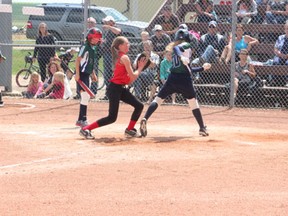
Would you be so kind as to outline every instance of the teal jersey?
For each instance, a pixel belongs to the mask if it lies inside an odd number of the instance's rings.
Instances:
[[[92,74],[97,51],[98,51],[98,47],[96,46],[90,46],[90,44],[86,43],[80,48],[80,50],[78,56],[82,58],[80,62],[80,73],[83,73]]]
[[[174,52],[173,51],[172,58],[172,62],[171,73],[190,73],[189,70],[186,65],[185,66],[178,55]],[[190,63],[191,59],[192,53],[192,46],[189,44],[191,43],[183,42],[180,44],[176,46],[179,46],[181,51],[182,51],[182,56],[188,59]]]
[[[167,80],[168,77],[170,73],[170,71],[172,64],[172,60],[171,62],[169,61],[165,58],[161,61],[160,66],[160,80]]]

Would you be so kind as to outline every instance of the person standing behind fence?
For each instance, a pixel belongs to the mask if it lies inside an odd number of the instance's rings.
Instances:
[[[51,58],[58,58],[56,53],[54,36],[49,33],[48,30],[46,23],[42,22],[41,22],[38,27],[38,35],[36,41],[36,46],[34,49],[33,60],[34,62],[36,58],[36,56],[40,69],[40,73],[42,82],[44,82],[46,77],[46,67],[48,63],[49,63]],[[37,45],[44,45],[47,47],[42,47],[38,46]],[[49,47],[46,46],[50,45]]]
[[[115,38],[121,34],[121,29],[116,25],[115,20],[112,16],[108,16],[103,19],[104,26],[103,24],[103,28],[104,32],[103,49],[104,77],[104,82],[107,87],[110,79],[111,79],[112,75],[112,64],[111,47],[112,43]],[[108,100],[108,97],[106,96],[101,100]]]
[[[171,39],[174,39],[175,32],[178,30],[178,27],[180,23],[178,16],[172,12],[172,8],[170,5],[166,5],[163,9],[163,14],[156,18],[155,24],[158,24],[162,26],[164,32],[169,35]]]
[[[128,126],[125,130],[125,135],[129,137],[134,137],[138,136],[137,131],[134,127],[142,112],[144,106],[125,86],[134,82],[138,78],[142,71],[148,60],[142,57],[138,62],[138,69],[135,71],[133,71],[130,60],[127,54],[128,53],[130,44],[127,38],[123,36],[119,36],[113,40],[111,50],[112,54],[113,68],[114,66],[113,76],[107,88],[107,92],[106,93],[109,99],[109,112],[108,116],[100,119],[96,121],[89,125],[82,128],[79,133],[82,136],[87,139],[94,139],[91,133],[91,130],[110,124],[111,124],[117,120],[118,112],[119,110],[120,100],[132,106],[133,106],[134,110],[131,116]]]
[[[99,29],[95,28],[91,28],[88,32],[86,37],[86,41],[84,45],[80,49],[78,56],[75,63],[75,71],[76,69],[75,79],[77,83],[77,90],[78,88],[81,96],[79,113],[78,118],[76,122],[76,126],[84,127],[84,126],[88,125],[87,118],[87,108],[90,98],[89,94],[79,85],[78,81],[81,80],[86,86],[90,86],[90,77],[91,75],[92,81],[96,82],[97,78],[96,74],[94,70],[94,62],[96,58],[97,52],[97,46],[102,38],[102,33]]]
[[[203,136],[208,136],[209,134],[205,125],[204,124],[202,116],[197,99],[191,76],[192,72],[200,72],[204,70],[208,70],[212,64],[206,63],[201,67],[195,67],[191,68],[189,65],[192,53],[192,48],[190,44],[192,36],[187,30],[181,29],[176,32],[175,41],[170,44],[166,49],[167,50],[173,51],[173,57],[171,71],[169,75],[167,80],[164,85],[160,90],[158,94],[149,107],[140,123],[140,132],[143,137],[147,136],[147,129],[146,125],[148,120],[151,116],[162,103],[166,97],[174,93],[180,93],[186,98],[194,116],[200,128],[198,133]]]

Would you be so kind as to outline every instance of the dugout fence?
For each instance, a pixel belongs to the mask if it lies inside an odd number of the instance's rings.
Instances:
[[[278,23],[271,24],[267,19],[267,4],[257,5],[257,14],[242,21],[236,15],[239,11],[239,5],[234,1],[214,1],[213,10],[217,17],[217,33],[223,36],[226,45],[218,51],[217,58],[210,62],[212,66],[210,70],[202,73],[193,75],[193,80],[200,103],[204,105],[215,106],[234,106],[256,108],[279,108],[288,109],[288,89],[287,82],[288,66],[283,63],[276,65],[275,58],[275,45],[279,36],[285,34],[285,20]],[[2,0],[0,15],[2,22],[0,23],[3,34],[0,38],[2,54],[8,58],[0,64],[0,85],[4,93],[24,91],[23,87],[18,87],[15,81],[16,73],[24,67],[24,56],[29,52],[33,52],[34,48],[42,45],[35,45],[36,33],[28,29],[33,22],[29,22],[32,16],[40,18],[38,23],[42,21],[47,23],[50,30],[54,29],[53,23],[65,22],[74,27],[73,31],[65,31],[61,33],[54,31],[49,32],[55,37],[55,47],[59,55],[72,47],[79,47],[84,37],[87,24],[87,18],[93,15],[98,22],[97,26],[101,28],[102,20],[107,14],[101,12],[93,13],[88,9],[95,3],[91,1],[82,1],[81,9],[69,14],[63,15],[64,8],[54,7],[49,10],[39,10],[38,4],[32,1],[28,3],[15,3],[9,0]],[[129,55],[132,62],[141,50],[141,32],[145,30],[149,33],[150,39],[155,33],[155,25],[159,24],[159,17],[164,14],[167,6],[171,6],[172,12],[179,18],[179,23],[162,23],[163,30],[174,29],[180,24],[186,24],[189,29],[202,36],[209,32],[209,23],[199,19],[201,12],[195,3],[199,1],[185,0],[169,0],[160,2],[156,9],[151,0],[147,1],[144,8],[141,2],[137,5],[134,1],[128,5],[126,0],[113,2],[113,8],[127,16],[126,10],[133,10],[134,14],[130,15],[129,19],[139,18],[138,14],[145,12],[150,16],[138,19],[144,26],[135,25],[133,31],[125,30],[125,34],[129,39],[131,45]],[[256,75],[248,85],[239,86],[236,97],[234,97],[235,79],[238,75],[235,71],[239,52],[235,52],[239,39],[236,35],[238,23],[242,23],[244,43],[249,44],[245,40],[245,34],[255,39],[259,42],[249,47],[249,64],[253,65]],[[156,95],[159,87],[160,62],[153,80],[142,81],[141,87],[144,93],[141,97],[143,102],[147,102],[156,83]],[[231,36],[231,59],[228,63],[222,62],[220,58],[225,46],[229,44],[229,36]],[[98,90],[96,100],[104,99],[106,86]],[[188,105],[181,95],[176,95],[176,105]],[[193,60],[201,56],[200,44],[196,49],[192,59]],[[106,59],[102,57],[99,62],[99,68],[105,73],[104,63]],[[75,97],[76,93],[76,86],[74,80],[70,80],[70,84]],[[104,3],[94,2],[99,6],[111,6]],[[172,97],[164,101],[168,104],[172,103]],[[135,93],[135,86],[131,85],[130,90]],[[278,50],[285,52],[286,48],[278,47]],[[20,30],[11,31],[13,26]],[[71,62],[70,67],[74,68],[74,62]],[[120,23],[116,21],[117,26],[122,27]],[[175,39],[171,33],[170,40]],[[200,66],[199,62],[192,66]],[[18,12],[12,15],[13,10]],[[134,30],[138,32],[132,35]],[[34,33],[34,39],[30,37]]]

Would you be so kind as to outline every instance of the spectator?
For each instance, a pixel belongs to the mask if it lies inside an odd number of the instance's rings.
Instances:
[[[38,36],[36,40],[36,45],[51,45],[48,47],[41,47],[37,46],[34,48],[33,61],[35,61],[36,57],[40,68],[41,81],[44,82],[46,78],[46,67],[48,63],[49,63],[51,58],[58,58],[55,49],[54,45],[55,43],[53,35],[51,35],[48,31],[46,23],[42,22],[41,22],[38,27]]]
[[[213,1],[211,0],[196,0],[195,3],[194,2],[197,11],[195,12],[197,13],[191,16],[190,15],[190,19],[195,19],[193,18],[197,17],[197,22],[205,22],[207,23],[213,20],[216,21],[217,21],[217,16],[214,10],[213,3]]]
[[[43,91],[43,82],[41,80],[40,74],[36,72],[32,72],[31,77],[30,75],[30,80],[27,89],[27,91],[22,92],[22,95],[27,98],[37,98],[37,95],[41,94]]]
[[[267,24],[284,24],[285,22],[288,18],[288,1],[286,0],[269,0],[267,5],[266,12],[266,20]]]
[[[205,62],[209,63],[213,63],[217,61],[217,57],[219,56],[219,53],[222,53],[226,43],[223,35],[217,33],[218,29],[217,28],[217,22],[215,21],[210,21],[208,25],[208,33],[201,36],[199,43],[199,53],[200,57],[193,60],[191,64],[198,64],[196,65],[202,64]]]
[[[273,65],[288,65],[288,21],[285,22],[284,28],[285,34],[279,36],[277,42],[276,40],[274,51],[275,55],[273,61]],[[281,86],[285,86],[287,83],[287,81],[288,75],[284,76],[277,75],[273,75],[271,85]]]
[[[268,0],[256,0],[256,4],[259,5],[263,4],[267,4]]]
[[[73,58],[75,53],[80,51],[78,47],[72,47],[72,48],[67,50],[64,54],[59,55],[59,59],[61,60],[61,64],[60,65],[66,75],[69,80],[71,80],[74,74],[74,72],[69,68],[69,64],[70,62]]]
[[[58,71],[62,71],[62,69],[60,65],[55,61],[50,61],[50,62],[47,67],[48,76],[44,82],[43,86],[43,90],[47,93],[45,94],[41,94],[37,95],[37,98],[42,98],[51,93],[52,91],[53,83],[52,85],[53,79],[54,74]]]
[[[162,60],[164,56],[165,49],[166,47],[171,41],[170,37],[163,31],[162,26],[157,24],[157,26],[156,24],[153,30],[154,34],[154,35],[151,36],[151,40],[153,45],[154,52],[159,55],[160,59]]]
[[[161,61],[160,66],[160,81],[158,82],[154,82],[151,88],[151,91],[150,96],[148,102],[149,105],[152,101],[156,92],[157,87],[158,85],[160,90],[165,83],[170,73],[170,69],[172,66],[172,51],[169,51],[167,48],[165,51],[164,59]],[[175,104],[176,98],[176,93],[175,93],[171,95],[172,99],[172,104]]]
[[[235,69],[234,88],[234,98],[236,98],[237,92],[244,92],[244,93],[248,92],[250,88],[252,83],[253,83],[253,79],[256,75],[256,73],[252,64],[249,64],[248,57],[249,54],[247,49],[241,49],[239,55],[240,61],[238,61],[235,65]]]
[[[237,24],[236,28],[235,49],[235,60],[236,62],[240,60],[239,55],[240,50],[243,49],[247,49],[248,53],[251,50],[252,46],[259,44],[259,41],[255,38],[252,37],[248,35],[244,35],[244,31],[243,26],[242,24]],[[221,62],[219,63],[223,63],[227,64],[230,62],[232,53],[232,38],[230,38],[228,45],[226,45],[219,60]],[[251,59],[249,58],[248,58],[249,60]]]
[[[48,95],[44,98],[55,99],[63,99],[65,90],[64,83],[65,75],[62,71],[58,71],[53,75],[53,79],[51,85],[50,85],[44,90],[44,94]],[[52,91],[48,94],[46,93],[50,91],[50,90]]]
[[[94,27],[96,27],[97,22],[95,18],[91,17],[89,17],[88,19],[87,17],[86,28],[86,32],[84,31],[82,34],[81,40],[79,41],[81,41],[81,45],[83,45],[85,42],[86,37],[86,33],[88,30]]]
[[[118,27],[117,26],[113,17],[112,16],[108,16],[103,19],[104,26],[103,24],[103,28],[104,32],[103,51],[104,69],[104,82],[107,87],[109,82],[109,81],[112,76],[112,63],[111,46],[114,39],[121,34],[121,29]],[[108,97],[106,96],[101,100],[108,100]]]
[[[152,41],[148,40],[143,43],[144,47],[144,51],[149,58],[151,62],[149,66],[146,70],[142,71],[138,78],[134,83],[135,96],[141,101],[147,101],[146,92],[146,88],[150,85],[152,85],[154,80],[157,75],[157,72],[159,64],[159,55],[153,52],[153,46]],[[137,61],[138,57],[141,53],[136,57],[136,58],[133,64],[134,68],[136,68]]]
[[[251,22],[251,23],[260,22],[260,16],[257,16],[258,11],[257,10],[257,5],[255,1],[253,0],[240,0],[236,3],[237,5],[237,13],[236,11],[237,21],[238,23],[247,24]]]
[[[138,45],[137,53],[141,53],[145,50],[144,49],[143,43],[148,40],[150,39],[150,37],[149,32],[145,31],[142,31],[141,34],[141,41]]]
[[[175,32],[178,30],[178,27],[180,23],[178,16],[176,15],[172,12],[172,8],[170,5],[166,5],[163,9],[163,14],[156,18],[155,24],[158,24],[162,26],[164,32],[169,35],[172,40],[174,39]]]

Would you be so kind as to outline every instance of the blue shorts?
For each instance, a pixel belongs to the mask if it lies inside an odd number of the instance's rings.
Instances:
[[[80,80],[84,83],[89,87],[90,85],[90,74],[85,73],[81,73],[80,71]],[[79,84],[77,81],[77,91],[80,92],[80,90],[85,91]]]
[[[190,74],[186,73],[171,73],[168,78],[164,85],[160,90],[157,96],[161,98],[161,99],[165,99],[168,96],[174,93],[180,93],[182,94],[184,98],[189,99],[196,98],[196,93],[194,88],[193,85],[192,79]]]

